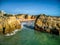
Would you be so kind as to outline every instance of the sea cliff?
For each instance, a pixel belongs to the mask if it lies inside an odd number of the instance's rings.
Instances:
[[[41,15],[38,15],[35,21],[35,25],[34,23],[35,26],[35,30],[38,30],[43,32],[47,32],[53,34],[59,35],[60,33],[60,17],[50,16],[48,16],[44,14],[39,14]]]

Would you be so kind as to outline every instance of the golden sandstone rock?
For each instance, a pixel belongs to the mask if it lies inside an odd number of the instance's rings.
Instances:
[[[1,19],[0,17],[0,32],[2,32],[4,34],[10,33],[14,31],[16,29],[21,29],[21,25],[19,20],[17,20],[15,16],[10,16],[12,17],[4,17]]]
[[[18,19],[35,19],[35,16],[34,15],[22,14],[17,14],[16,17]]]
[[[46,32],[58,35],[60,34],[60,17],[56,18],[58,17],[47,16],[43,14],[41,14],[38,16],[37,17],[35,21],[35,29],[43,32]]]
[[[21,14],[15,17],[18,19],[24,19],[25,15],[23,14]]]
[[[0,25],[0,32],[1,34],[3,30],[1,29],[3,28],[1,22]]]

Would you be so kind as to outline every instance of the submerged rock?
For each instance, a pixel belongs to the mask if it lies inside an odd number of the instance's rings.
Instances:
[[[60,33],[60,17],[56,18],[58,17],[46,16],[45,14],[41,14],[38,16],[37,17],[35,21],[35,30],[38,30],[43,32],[47,32],[53,34],[59,35]]]

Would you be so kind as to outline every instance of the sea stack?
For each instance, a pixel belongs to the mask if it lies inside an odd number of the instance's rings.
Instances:
[[[53,34],[59,35],[60,33],[60,17],[48,16],[44,14],[39,14],[41,15],[38,15],[35,21],[35,25],[34,23],[35,27],[35,30],[42,31],[43,32],[47,32]]]

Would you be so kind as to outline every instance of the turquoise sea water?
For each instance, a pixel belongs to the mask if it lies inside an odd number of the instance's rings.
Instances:
[[[12,36],[7,36],[9,37],[1,35],[0,36],[0,45],[60,45],[60,36],[50,34],[41,32],[34,30],[34,28],[30,23],[27,27],[27,25],[24,25],[22,29],[20,29],[22,30],[16,33],[16,34]],[[29,25],[30,25],[30,26],[29,27]]]

